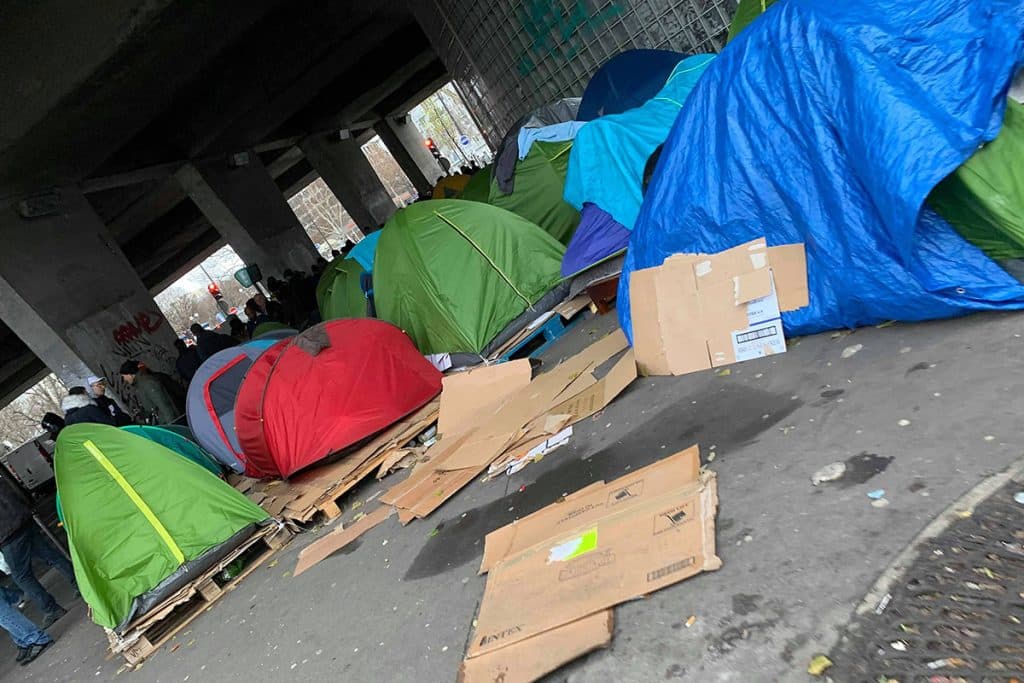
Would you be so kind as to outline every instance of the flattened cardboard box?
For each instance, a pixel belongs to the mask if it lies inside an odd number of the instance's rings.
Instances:
[[[641,375],[679,375],[786,351],[780,313],[808,305],[806,259],[802,243],[768,248],[762,238],[713,255],[677,254],[669,257],[661,266],[635,271],[630,279],[630,296],[636,358]]]
[[[610,645],[614,628],[613,610],[602,611],[488,654],[464,661],[457,676],[457,683],[529,683],[594,650]]]
[[[679,453],[639,469],[608,484],[592,484],[534,513],[487,534],[479,573],[484,573],[505,559],[548,539],[579,527],[589,525],[612,512],[681,488],[697,480],[699,476],[699,448],[694,446]]]
[[[503,560],[490,569],[476,629],[467,652],[467,660],[490,653],[626,601],[637,598],[706,570],[718,569],[722,563],[715,553],[714,520],[717,504],[715,473],[703,470],[695,479],[669,492],[648,498],[637,504],[623,506],[570,531],[565,531]]]

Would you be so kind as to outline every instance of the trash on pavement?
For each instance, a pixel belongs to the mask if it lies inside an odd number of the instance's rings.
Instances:
[[[863,344],[856,344],[847,347],[843,350],[841,354],[841,358],[846,359],[851,357],[857,353],[863,348]]]
[[[843,477],[846,471],[846,464],[840,461],[837,461],[825,466],[814,473],[811,478],[812,485],[817,486],[822,483],[835,481]]]
[[[572,426],[570,425],[521,455],[512,459],[496,468],[499,463],[492,463],[489,473],[493,473],[504,470],[508,476],[523,470],[527,465],[566,444],[573,432]],[[565,415],[563,416],[548,416],[563,421],[564,425],[572,416]]]
[[[521,520],[489,534],[485,544],[484,565],[489,573],[476,627],[466,654],[467,667],[478,659],[507,658],[506,650],[517,645],[532,651],[546,649],[546,641],[581,619],[706,571],[720,569],[721,561],[715,553],[715,517],[718,499],[715,473],[700,469],[699,448],[694,447],[609,483],[595,483]]]
[[[1014,500],[1016,503],[1024,505],[1024,491],[1021,491],[1014,494]]]
[[[883,499],[885,495],[885,489],[876,489],[867,493],[867,497],[873,500]]]
[[[517,389],[531,383],[531,365],[527,358],[494,365],[485,365],[466,371],[447,375],[441,379],[443,388],[438,423],[438,431],[444,436],[465,430],[471,423],[471,419],[487,405],[502,400]]]
[[[806,672],[814,676],[820,676],[829,668],[833,665],[833,662],[827,657],[823,655],[816,655],[811,661]]]
[[[798,309],[808,304],[805,251],[802,243],[768,248],[764,239],[759,239],[712,255],[692,254],[673,254],[660,266],[634,271],[630,283],[634,344],[639,370],[644,375],[679,375],[787,351],[779,312]]]
[[[380,506],[371,513],[344,527],[340,527],[334,531],[313,542],[300,552],[293,575],[298,576],[316,564],[355,540],[364,533],[384,521],[394,513],[394,509],[390,506]]]

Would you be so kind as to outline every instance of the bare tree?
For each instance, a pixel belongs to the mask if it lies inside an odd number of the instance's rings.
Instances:
[[[51,412],[61,415],[60,402],[67,393],[67,389],[56,376],[50,374],[0,411],[0,442],[14,447],[38,435],[41,431],[39,424],[44,413]]]

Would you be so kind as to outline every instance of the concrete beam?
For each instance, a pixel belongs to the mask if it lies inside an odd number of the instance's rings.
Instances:
[[[12,201],[0,203],[0,242],[6,246],[0,252],[0,316],[15,334],[66,383],[80,384],[88,373],[107,375],[113,388],[127,405],[133,405],[133,391],[120,383],[116,370],[125,359],[140,359],[156,370],[173,371],[173,334],[145,286],[82,193],[71,187],[60,189],[60,207],[55,213],[28,220],[18,214]],[[43,275],[38,268],[26,268],[26,264],[44,264]]]
[[[438,177],[444,174],[442,169],[426,147],[423,135],[411,120],[403,116],[401,122],[394,118],[386,118],[375,129],[382,141],[422,197],[429,195]]]
[[[328,186],[348,213],[361,228],[370,227],[375,228],[385,223],[395,211],[397,207],[378,176],[363,153],[358,142],[352,138],[338,140],[334,135],[316,134],[304,139],[300,146],[309,162]]]
[[[183,167],[176,175],[183,188],[210,222],[247,264],[259,264],[266,275],[280,274],[284,269],[307,270],[317,258],[315,248],[271,176],[257,155],[252,153],[248,165],[233,168],[224,161],[197,162]]]

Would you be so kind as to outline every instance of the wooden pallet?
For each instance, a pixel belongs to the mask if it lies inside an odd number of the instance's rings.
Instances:
[[[230,477],[228,482],[274,516],[294,523],[305,524],[320,518],[330,520],[340,516],[342,509],[341,498],[362,480],[378,471],[383,464],[393,462],[402,455],[406,444],[437,421],[440,402],[436,398],[421,409],[388,428],[358,450],[334,462],[305,471],[288,480],[275,480],[267,481],[237,476]]]
[[[291,532],[280,523],[273,523],[260,529],[246,541],[212,567],[134,622],[120,636],[110,629],[106,629],[109,645],[108,656],[122,655],[130,668],[134,668],[158,650],[174,636],[236,586],[271,556],[289,542],[292,536]],[[244,570],[239,575],[224,583],[219,582],[217,577],[224,568],[243,555],[247,562]]]

